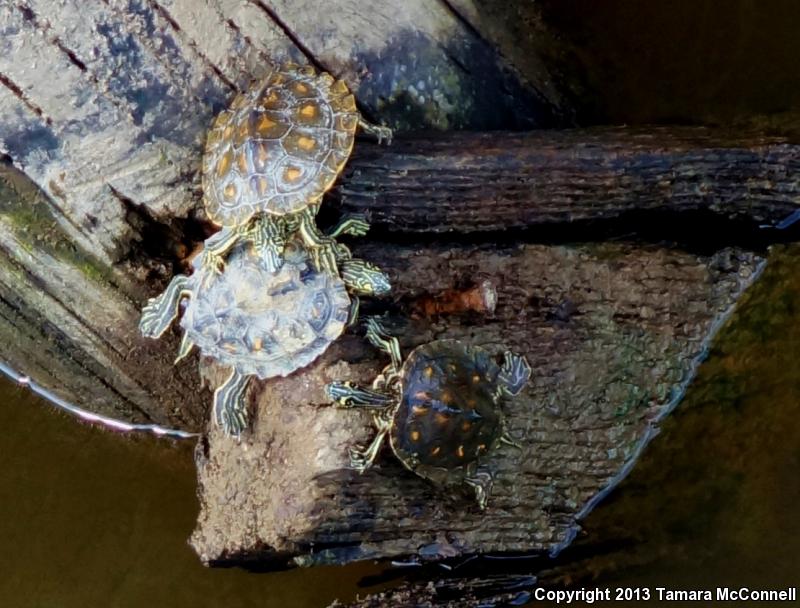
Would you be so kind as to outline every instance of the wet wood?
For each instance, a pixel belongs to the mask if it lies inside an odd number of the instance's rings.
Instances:
[[[369,213],[375,223],[396,231],[445,233],[525,229],[543,225],[618,218],[628,213],[654,211],[668,212],[707,211],[724,218],[740,218],[758,224],[776,225],[800,208],[800,148],[785,137],[718,129],[667,127],[643,129],[613,128],[515,133],[449,133],[397,141],[386,149],[367,143],[359,145],[333,195],[344,211]]]
[[[534,369],[530,385],[506,406],[510,433],[523,448],[502,447],[490,461],[498,476],[489,509],[481,514],[468,499],[452,499],[404,469],[388,450],[383,451],[376,466],[361,476],[348,469],[348,447],[368,442],[373,433],[367,414],[330,407],[323,391],[326,383],[336,379],[369,382],[387,362],[359,338],[346,336],[304,372],[258,384],[252,394],[253,428],[238,444],[213,428],[198,453],[201,511],[192,544],[203,560],[210,563],[256,560],[315,564],[412,555],[431,560],[479,552],[550,551],[569,543],[582,514],[635,462],[641,448],[656,431],[659,421],[680,398],[712,335],[763,265],[760,257],[739,249],[723,249],[708,257],[662,248],[618,244],[591,244],[567,247],[498,243],[482,246],[364,244],[355,248],[357,254],[380,264],[391,273],[395,290],[390,312],[404,352],[435,338],[460,338],[500,353],[506,348],[524,354]],[[426,317],[416,302],[483,279],[491,281],[498,297],[493,314],[478,314],[474,310]],[[224,375],[209,373],[213,387]]]

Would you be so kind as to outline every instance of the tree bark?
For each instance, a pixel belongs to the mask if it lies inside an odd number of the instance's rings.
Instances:
[[[344,211],[368,213],[376,224],[397,231],[446,233],[527,229],[543,225],[619,218],[627,213],[707,211],[724,218],[740,218],[756,224],[776,225],[800,208],[800,148],[785,137],[692,127],[662,127],[649,129],[605,128],[517,133],[449,133],[396,141],[390,148],[360,143],[332,195]]]

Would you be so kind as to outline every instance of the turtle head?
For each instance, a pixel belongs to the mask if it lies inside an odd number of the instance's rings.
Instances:
[[[342,279],[349,290],[356,295],[380,296],[390,293],[391,287],[388,276],[376,266],[360,259],[350,259],[341,263],[340,267]]]

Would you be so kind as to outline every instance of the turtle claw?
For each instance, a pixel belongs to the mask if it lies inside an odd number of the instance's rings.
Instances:
[[[373,136],[377,139],[378,144],[382,144],[385,139],[387,145],[391,144],[393,136],[393,132],[391,128],[381,125],[372,124],[361,118],[359,121],[359,126],[364,132]]]
[[[356,471],[360,474],[363,474],[366,469],[370,466],[371,462],[368,454],[366,450],[354,447],[349,449],[350,468]]]
[[[501,384],[503,388],[509,395],[514,396],[518,395],[529,379],[531,374],[531,368],[525,357],[507,351],[504,355],[505,359],[504,363],[498,376],[498,380]]]

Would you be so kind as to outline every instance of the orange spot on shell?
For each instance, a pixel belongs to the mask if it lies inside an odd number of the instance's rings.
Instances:
[[[410,435],[411,439],[411,440],[415,442],[419,440],[420,436],[420,435],[419,431],[415,431],[412,431]]]
[[[346,96],[348,97],[343,98],[341,104],[341,108],[346,111],[355,111],[356,107],[355,98],[351,95]]]
[[[297,82],[294,86],[294,91],[299,94],[306,94],[309,90],[308,86],[303,83]]]
[[[263,342],[261,338],[257,338],[254,342],[253,345],[253,349],[254,351],[258,351],[262,350],[263,346]]]
[[[248,172],[247,159],[245,152],[240,152],[237,159],[237,165],[240,173],[245,174]]]
[[[476,384],[479,383],[481,378],[480,377],[478,374],[473,374],[472,378],[472,382]]]
[[[285,179],[290,182],[293,182],[298,180],[302,174],[302,170],[298,168],[294,167],[288,167],[284,173]]]
[[[313,104],[305,104],[299,111],[300,115],[305,118],[312,118],[316,116],[317,110],[316,106]]]
[[[259,133],[260,134],[265,136],[269,134],[273,127],[275,127],[277,123],[269,118],[265,115],[261,115],[258,123],[256,128]]]
[[[472,423],[468,421],[464,421],[461,426],[462,431],[467,431],[471,428],[472,424]]]
[[[226,198],[230,199],[235,197],[237,192],[236,187],[233,183],[229,183],[223,190],[223,193]]]
[[[462,445],[460,445],[457,450],[457,454],[459,458],[463,458],[464,456],[464,446]]]
[[[481,452],[486,450],[486,445],[484,444],[479,444],[476,451]]]
[[[450,418],[446,415],[442,413],[437,413],[435,416],[435,421],[438,425],[442,426],[448,423]]]
[[[306,151],[312,150],[316,145],[316,141],[310,137],[302,136],[298,138],[297,143],[300,148]]]
[[[342,94],[349,92],[347,85],[341,80],[336,80],[331,86],[331,90],[333,93]]]
[[[219,160],[217,164],[216,171],[217,176],[221,178],[225,176],[230,168],[231,162],[231,152],[226,152]]]
[[[423,371],[423,374],[426,379],[430,379],[431,378],[433,374],[433,370],[431,366],[427,366]]]
[[[431,450],[431,455],[434,456],[438,455],[441,450],[441,449],[438,445]]]

